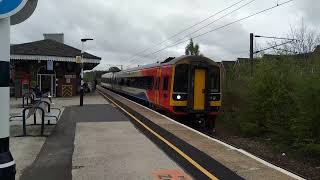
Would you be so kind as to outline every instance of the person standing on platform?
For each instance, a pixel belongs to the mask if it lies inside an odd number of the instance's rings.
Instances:
[[[93,92],[95,92],[98,82],[96,78],[94,81],[94,85]]]

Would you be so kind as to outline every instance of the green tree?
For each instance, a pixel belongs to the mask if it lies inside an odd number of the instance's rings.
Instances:
[[[199,45],[196,43],[194,43],[192,38],[191,38],[189,43],[188,44],[185,49],[185,55],[190,55],[201,56],[200,52],[199,48],[200,49]]]

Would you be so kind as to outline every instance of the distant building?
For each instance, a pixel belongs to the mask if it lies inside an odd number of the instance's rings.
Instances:
[[[234,65],[238,62],[234,61],[223,61],[219,64],[221,64],[221,67],[222,65],[224,69],[229,70],[229,69],[234,67]]]
[[[265,54],[263,57],[264,58],[274,58],[276,59],[282,57],[294,58],[301,59],[308,59],[314,57],[319,57],[320,53],[320,45],[316,47],[313,52],[304,53],[298,54],[280,55]]]
[[[43,93],[49,93],[56,97],[77,95],[79,91],[80,77],[81,64],[76,63],[76,56],[81,56],[81,50],[75,48],[64,44],[64,34],[44,34],[45,39],[43,40],[21,44],[11,45],[11,54],[10,58],[11,72],[11,94],[16,97],[20,97],[34,87],[39,86]],[[99,64],[102,58],[84,52],[83,66],[84,64],[84,70],[91,70]]]

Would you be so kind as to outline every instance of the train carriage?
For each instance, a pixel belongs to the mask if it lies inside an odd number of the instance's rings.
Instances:
[[[139,67],[113,73],[107,73],[102,76],[102,86],[110,89],[116,92],[128,95],[148,105],[153,108],[160,109],[167,112],[169,115],[180,118],[184,118],[188,120],[195,120],[198,122],[203,122],[210,130],[214,129],[215,118],[218,114],[221,104],[221,100],[222,96],[220,82],[221,84],[220,68],[219,64],[208,58],[200,56],[182,56],[177,58],[169,58],[163,62]]]

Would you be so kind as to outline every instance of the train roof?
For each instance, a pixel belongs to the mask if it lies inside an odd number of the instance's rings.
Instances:
[[[151,64],[140,66],[121,71],[121,72],[134,71],[138,70],[151,68],[156,67],[168,65],[173,65],[178,63],[183,60],[187,59],[192,60],[199,60],[206,61],[213,64],[218,65],[216,62],[206,57],[202,56],[191,56],[183,55],[185,56],[175,57],[171,57],[162,62]]]
[[[171,64],[176,64],[180,61],[184,60],[185,59],[202,61],[206,61],[213,64],[218,65],[216,62],[206,57],[202,56],[198,56],[190,55],[192,56],[188,55],[183,55],[185,56],[181,56],[173,59],[167,62],[163,63],[164,65]]]
[[[185,56],[175,57],[171,57],[162,62],[155,63],[146,65],[140,66],[133,68],[131,68],[115,73],[119,74],[135,71],[139,71],[139,70],[152,68],[169,65],[173,65],[178,63],[181,61],[186,59],[191,60],[205,61],[212,64],[219,66],[216,62],[206,57],[202,56],[184,55]],[[108,72],[110,73],[106,73],[105,75],[114,73],[115,72]]]

